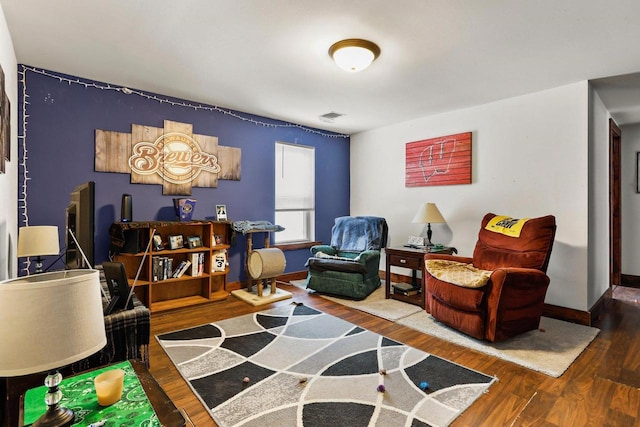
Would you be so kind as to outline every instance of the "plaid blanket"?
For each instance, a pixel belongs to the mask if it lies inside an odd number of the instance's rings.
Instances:
[[[134,308],[130,310],[122,310],[105,316],[105,328],[107,339],[107,344],[102,350],[91,356],[71,365],[72,373],[78,373],[93,368],[131,359],[137,359],[149,366],[150,315],[149,309],[140,302],[134,295],[132,299]],[[101,276],[103,288],[108,296],[108,287]],[[103,306],[106,307],[107,301],[103,297]]]

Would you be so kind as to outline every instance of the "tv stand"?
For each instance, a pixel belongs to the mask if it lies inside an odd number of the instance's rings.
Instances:
[[[168,221],[149,221],[147,222],[116,222],[110,228],[111,250],[116,253],[113,260],[124,264],[130,286],[134,287],[134,279],[142,262],[139,278],[135,284],[134,291],[139,300],[149,308],[152,313],[226,299],[229,294],[227,290],[227,276],[230,268],[226,265],[223,271],[212,271],[212,255],[219,251],[228,251],[229,245],[231,221],[192,221],[188,222]],[[158,274],[157,268],[154,275],[154,262],[158,267],[158,260],[171,260],[171,272],[172,274],[182,261],[191,261],[196,254],[202,254],[204,263],[200,274],[191,266],[179,277],[174,277],[170,274]],[[171,249],[169,236],[182,236],[182,247]],[[155,250],[153,244],[149,245],[153,233],[162,237],[162,247]],[[198,236],[202,246],[187,248],[188,237]],[[150,252],[143,255],[148,245]],[[181,239],[171,238],[174,242]]]

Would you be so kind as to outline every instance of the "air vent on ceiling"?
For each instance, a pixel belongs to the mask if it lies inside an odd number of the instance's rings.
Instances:
[[[344,114],[335,112],[331,112],[319,116],[320,120],[325,122],[332,123],[333,123],[336,118],[346,115]]]

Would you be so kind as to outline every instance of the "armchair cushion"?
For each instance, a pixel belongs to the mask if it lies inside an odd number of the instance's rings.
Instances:
[[[460,286],[471,288],[478,288],[484,286],[488,283],[492,271],[477,269],[472,264],[443,260],[426,260],[425,267],[429,274],[441,280]]]

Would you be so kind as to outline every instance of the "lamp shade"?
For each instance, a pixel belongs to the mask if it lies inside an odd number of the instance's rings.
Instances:
[[[357,72],[366,68],[377,58],[380,53],[380,48],[374,43],[367,40],[359,39],[347,39],[336,42],[329,48],[329,54],[338,66],[344,70],[350,72]]]
[[[412,223],[446,223],[446,221],[434,203],[426,203],[422,205],[412,221]]]
[[[65,366],[93,354],[106,345],[106,336],[98,270],[83,269],[54,272],[8,280],[0,283],[0,377],[10,377],[42,372]]]
[[[60,251],[58,231],[58,226],[28,226],[19,228],[18,243],[18,257],[42,256],[47,255],[57,255]]]

